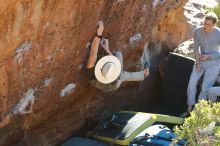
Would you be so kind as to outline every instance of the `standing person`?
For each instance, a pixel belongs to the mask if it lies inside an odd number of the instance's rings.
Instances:
[[[97,30],[96,35],[93,40],[91,45],[91,49],[87,64],[87,70],[90,82],[91,85],[97,88],[106,92],[111,91],[117,90],[120,86],[122,82],[127,81],[142,81],[149,73],[149,69],[147,66],[144,70],[136,72],[128,72],[123,70],[123,57],[121,52],[116,52],[115,51],[114,56],[109,49],[109,44],[108,39],[104,39],[102,36],[104,30],[104,26],[102,21],[99,21]],[[99,43],[103,47],[107,55],[103,55],[99,53]]]
[[[196,102],[195,98],[196,94],[196,89],[198,81],[204,73],[204,76],[201,91],[199,95],[198,100],[206,99],[207,95],[208,88],[212,87],[217,78],[220,68],[220,30],[216,25],[217,21],[218,21],[216,13],[210,12],[205,17],[204,21],[204,25],[195,29],[194,34],[194,52],[196,60],[195,64],[192,71],[189,82],[187,92],[187,106],[188,104],[187,112],[193,111],[192,110],[192,109]]]

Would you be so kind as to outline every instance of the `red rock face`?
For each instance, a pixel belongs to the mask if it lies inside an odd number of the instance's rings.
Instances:
[[[88,0],[14,0],[6,1],[0,0],[0,95],[0,109],[1,113],[0,130],[0,144],[5,146],[10,145],[55,145],[60,143],[68,137],[77,133],[89,118],[96,117],[101,113],[109,109],[116,110],[134,104],[136,88],[137,84],[129,83],[132,90],[128,91],[129,86],[125,85],[120,91],[112,93],[103,93],[89,86],[88,81],[83,73],[86,54],[87,50],[86,47],[93,37],[96,30],[96,24],[99,20],[103,20],[105,24],[104,36],[109,38],[111,51],[120,50],[123,52],[125,60],[125,69],[132,70],[138,70],[138,65],[145,43],[150,39],[160,38],[155,32],[152,38],[151,37],[153,28],[164,28],[159,30],[162,32],[167,25],[174,27],[177,21],[171,20],[169,24],[167,18],[177,17],[175,12],[182,13],[182,7],[186,0],[177,1],[169,0],[156,0],[152,1],[140,0],[118,0],[110,1],[98,0],[96,1]],[[171,32],[173,40],[169,43],[175,45],[185,39],[183,34],[177,39],[175,33]],[[170,31],[170,29],[165,29],[165,31]],[[165,22],[166,26],[162,26]]]
[[[185,15],[185,9],[181,6],[177,6],[166,14],[165,18],[161,20],[159,24],[155,27],[154,28],[152,34],[152,39],[158,43],[161,43],[166,45],[170,50],[171,48],[173,49],[177,46],[184,40],[184,41],[189,39],[192,37],[193,31],[192,31],[194,27],[193,25],[189,25],[188,21]]]

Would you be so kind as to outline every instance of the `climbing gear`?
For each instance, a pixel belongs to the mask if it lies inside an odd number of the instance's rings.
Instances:
[[[119,145],[129,145],[130,142],[140,133],[145,129],[147,128],[156,122],[160,122],[172,124],[182,124],[183,122],[183,118],[175,117],[166,115],[154,114],[138,112],[122,111],[116,113],[108,120],[102,125],[101,125],[93,131],[93,138],[103,141],[116,144]]]
[[[134,139],[129,146],[167,146],[173,144],[175,145],[173,146],[181,146],[185,145],[186,141],[182,140],[178,140],[175,138],[177,138],[176,136],[167,126],[159,124],[155,124],[147,128],[134,138]],[[174,141],[175,139],[175,143]]]

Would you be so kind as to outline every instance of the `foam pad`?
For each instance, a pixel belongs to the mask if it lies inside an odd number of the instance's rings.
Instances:
[[[127,145],[140,133],[145,129],[150,126],[156,122],[174,124],[182,124],[183,122],[183,118],[176,117],[172,116],[157,114],[146,113],[138,112],[124,111],[120,111],[113,115],[111,119],[107,121],[102,125],[94,130],[94,132],[93,137],[98,140],[116,144],[121,145]]]
[[[180,114],[186,110],[187,106],[186,104],[187,100],[187,88],[190,77],[194,63],[194,60],[190,58],[179,55],[175,53],[170,53],[168,57],[166,68],[162,85],[162,90],[161,95],[159,99],[160,103],[168,108],[173,111],[176,111],[176,113]]]
[[[110,144],[98,141],[85,138],[76,137],[72,137],[74,138],[71,138],[62,144],[60,145],[63,146],[110,146]]]

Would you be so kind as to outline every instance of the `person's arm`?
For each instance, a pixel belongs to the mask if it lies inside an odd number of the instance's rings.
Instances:
[[[149,73],[149,68],[145,69],[144,70],[144,76],[147,77],[148,76],[150,72]]]
[[[200,48],[200,43],[198,39],[198,37],[195,29],[194,34],[194,53],[196,61],[196,63],[200,63],[200,58],[199,60],[201,53],[200,55],[201,51],[200,53],[201,50],[199,50]]]
[[[220,52],[215,52],[217,53],[213,53],[208,56],[210,56],[210,60],[213,60],[220,59]]]
[[[201,61],[212,60],[220,59],[220,52],[216,52],[208,55],[201,55],[200,58]]]
[[[202,70],[201,69],[200,60],[201,53],[200,50],[201,52],[200,47],[200,42],[199,42],[196,30],[194,32],[194,53],[196,61],[195,64],[197,72],[198,71]]]
[[[95,63],[96,63],[98,50],[99,45],[101,38],[97,36],[102,36],[102,35],[104,28],[103,23],[104,22],[100,21],[98,23],[98,28],[96,33],[97,33],[95,37],[92,42],[90,55],[87,63],[87,69],[89,69],[93,67],[94,67]]]
[[[109,55],[113,55],[109,49],[109,43],[108,39],[104,39],[104,37],[101,42],[101,44],[102,46]]]

